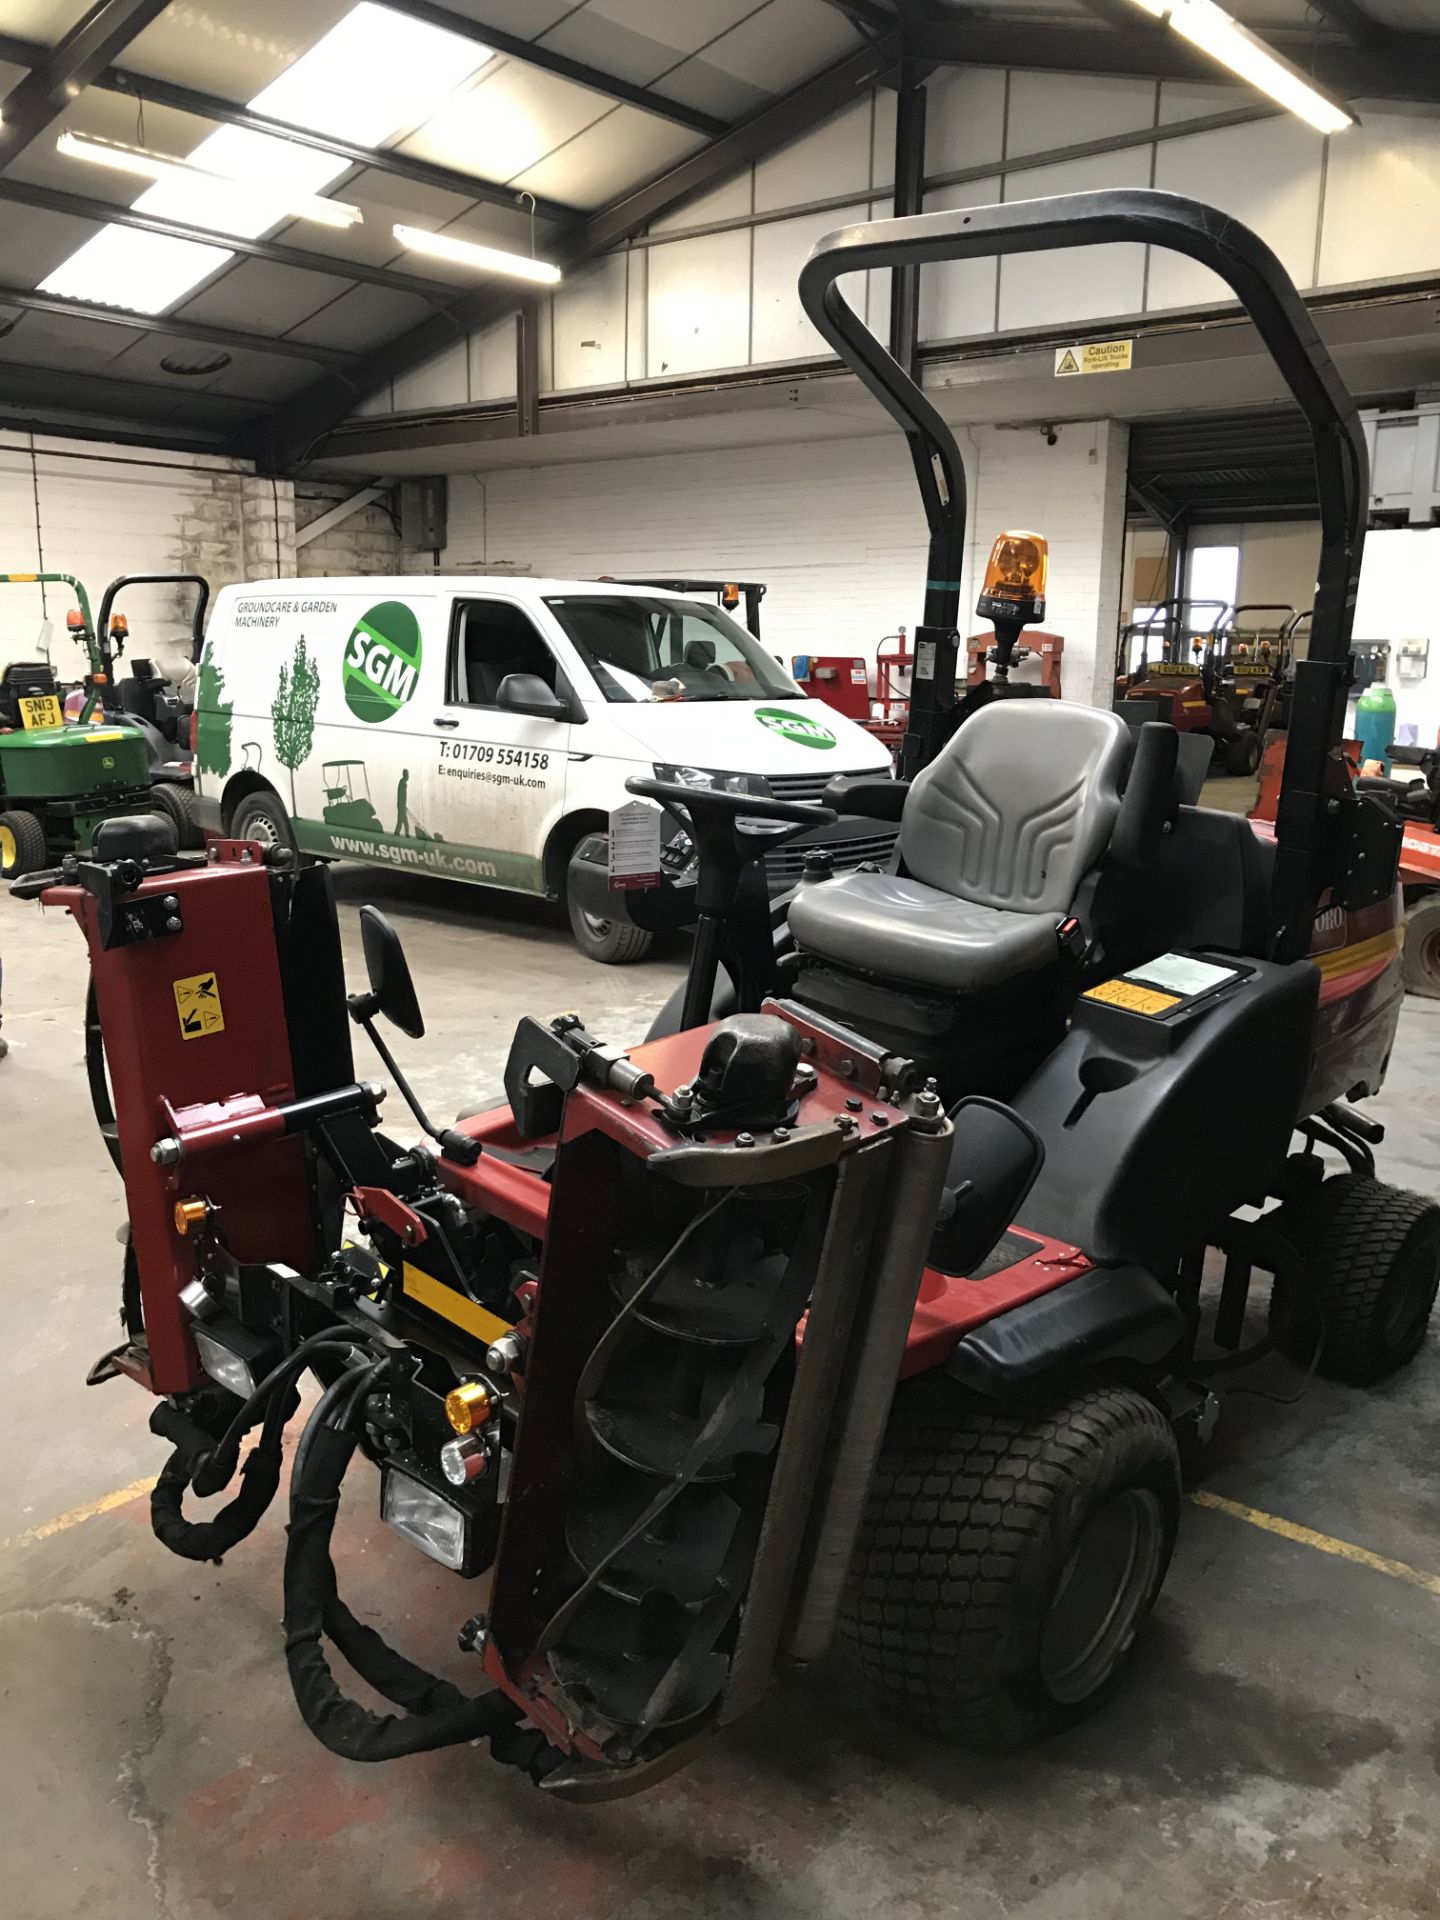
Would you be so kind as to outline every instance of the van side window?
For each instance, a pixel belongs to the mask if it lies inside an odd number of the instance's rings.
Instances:
[[[557,683],[557,663],[552,651],[524,610],[513,604],[496,600],[477,600],[457,603],[453,618],[447,697],[450,703],[494,707],[501,683],[509,673],[534,674],[554,691]]]

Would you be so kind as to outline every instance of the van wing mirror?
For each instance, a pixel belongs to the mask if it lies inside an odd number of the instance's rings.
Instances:
[[[502,709],[544,719],[565,720],[571,716],[567,702],[536,674],[518,672],[508,674],[500,681],[495,703]]]
[[[949,1179],[943,1193],[930,1253],[931,1264],[948,1274],[969,1275],[979,1268],[1012,1224],[1044,1161],[1044,1147],[1039,1135],[1016,1111],[996,1100],[976,1095],[963,1098],[950,1114],[953,1134]]]
[[[399,935],[389,920],[372,905],[360,907],[362,942],[370,988],[369,1018],[375,1013],[381,1014],[410,1038],[418,1040],[424,1036],[425,1027],[412,977]]]

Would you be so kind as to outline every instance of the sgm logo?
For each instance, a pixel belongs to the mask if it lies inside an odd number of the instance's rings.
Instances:
[[[802,713],[793,709],[769,708],[755,708],[755,717],[761,724],[793,743],[819,749],[833,748],[837,738],[824,726]]]
[[[411,698],[417,685],[422,656],[421,634],[414,613],[405,603],[389,602],[373,606],[356,624],[347,643],[343,669],[343,688],[347,705],[357,718],[368,723],[382,722],[394,714]]]

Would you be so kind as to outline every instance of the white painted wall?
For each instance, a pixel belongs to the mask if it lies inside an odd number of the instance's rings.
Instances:
[[[1152,186],[1205,199],[1249,224],[1274,248],[1302,290],[1435,272],[1440,265],[1440,119],[1366,109],[1364,123],[1326,141],[1285,114],[1239,127],[1175,137],[1174,127],[1254,102],[1243,90],[1144,80],[957,68],[936,73],[928,83],[927,174],[981,169],[981,177],[932,189],[927,210],[1020,200],[1105,186]],[[894,96],[884,91],[866,98],[719,189],[666,219],[637,243],[568,283],[547,304],[541,385],[550,392],[619,387],[822,357],[822,344],[800,312],[794,284],[799,265],[818,236],[848,222],[891,212]],[[928,342],[1189,309],[1231,297],[1208,271],[1175,254],[1125,244],[924,269],[921,338]],[[358,412],[368,415],[493,402],[514,396],[514,322],[506,321],[367,397]],[[1036,166],[1038,155],[1120,133],[1151,133],[1158,137],[1118,151]],[[884,323],[887,275],[850,290],[877,329]],[[837,203],[820,212],[800,211],[817,199]]]
[[[0,431],[0,572],[71,572],[85,585],[96,617],[108,582],[122,574],[199,571],[215,589],[234,581],[296,574],[296,507],[303,525],[355,488],[347,483],[302,482],[298,500],[291,482],[262,479],[243,461]],[[65,616],[74,599],[65,587],[5,585],[0,587],[0,663],[36,657],[44,618],[52,623],[52,660],[61,679],[77,679],[86,671],[83,655],[66,634]],[[116,603],[131,622],[130,654],[153,658],[164,672],[181,678],[189,664],[191,591],[172,587],[136,587]],[[401,571],[399,542],[383,509],[374,505],[300,550],[306,574]]]
[[[927,542],[917,491],[903,442],[898,436],[636,458],[452,478],[444,571],[469,568],[560,575],[668,573],[765,581],[768,588],[761,621],[766,646],[786,657],[798,652],[874,655],[878,641],[902,624],[912,631],[922,615]],[[1066,634],[1065,689],[1071,697],[1108,701],[1119,593],[1127,435],[1109,422],[1064,426],[1053,448],[1039,432],[978,429],[963,442],[971,500],[971,549],[961,606],[971,606],[992,540],[1006,526],[1041,530],[1051,542],[1049,628]]]
[[[1434,746],[1440,733],[1440,527],[1376,530],[1367,535],[1358,594],[1354,632],[1357,639],[1387,639],[1392,645],[1392,658],[1389,680],[1396,699],[1397,725],[1415,724],[1419,745]],[[1430,642],[1426,676],[1420,682],[1400,677],[1396,649],[1404,640],[1425,640]]]

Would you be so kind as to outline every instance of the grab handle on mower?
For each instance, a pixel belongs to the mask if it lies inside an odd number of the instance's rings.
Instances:
[[[1144,189],[1111,190],[907,217],[843,227],[819,241],[799,274],[800,302],[813,325],[906,432],[931,534],[924,624],[942,630],[956,627],[965,550],[966,495],[963,466],[952,430],[929,399],[848,304],[837,283],[853,272],[1124,242],[1152,244],[1186,255],[1220,275],[1247,311],[1311,431],[1322,536],[1308,658],[1297,671],[1286,763],[1276,821],[1277,848],[1267,952],[1281,962],[1300,958],[1309,947],[1317,901],[1337,862],[1325,857],[1363,834],[1358,802],[1340,791],[1335,758],[1343,727],[1346,678],[1368,503],[1368,458],[1358,412],[1295,286],[1271,248],[1232,216],[1190,198]]]
[[[842,276],[872,268],[900,267],[1121,242],[1149,243],[1187,255],[1225,279],[1253,321],[1312,432],[1323,537],[1311,655],[1330,661],[1345,658],[1365,520],[1368,462],[1358,411],[1289,276],[1269,246],[1228,214],[1187,197],[1144,189],[1107,189],[1079,194],[844,226],[819,241],[799,275],[800,301],[813,325],[909,435],[933,536],[943,551],[932,550],[932,580],[953,588],[941,609],[927,605],[926,624],[954,624],[964,550],[965,484],[958,448],[947,422],[846,301],[837,284]]]

